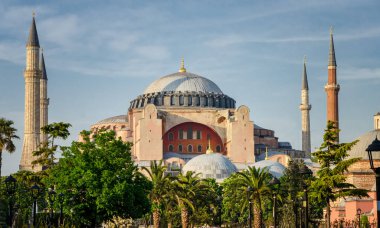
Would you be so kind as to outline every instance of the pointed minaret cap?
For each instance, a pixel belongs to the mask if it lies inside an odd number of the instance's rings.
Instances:
[[[331,25],[330,30],[330,44],[329,55],[329,59],[328,66],[336,66],[336,62],[335,53],[333,37],[333,28]]]
[[[308,86],[307,74],[306,67],[306,56],[304,56],[304,67],[303,71],[302,86],[302,90],[307,90],[309,89]]]
[[[33,11],[33,16],[32,23],[29,30],[29,35],[27,43],[27,46],[31,46],[40,47],[39,42],[36,26],[35,19],[35,14]]]
[[[215,152],[211,149],[211,143],[209,138],[208,143],[208,149],[206,150],[206,154],[211,154]]]
[[[179,71],[181,73],[182,73],[186,72],[186,68],[184,66],[184,59],[183,57],[181,61],[181,65]]]
[[[41,56],[40,67],[41,72],[42,70],[42,74],[41,79],[43,79],[47,80],[47,75],[45,65],[44,56],[42,52]],[[42,51],[43,53],[43,48]]]

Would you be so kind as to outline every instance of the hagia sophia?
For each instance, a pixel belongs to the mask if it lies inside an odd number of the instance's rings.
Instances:
[[[215,178],[219,183],[233,173],[251,166],[266,168],[276,177],[281,177],[290,159],[303,159],[314,172],[318,170],[318,164],[311,162],[310,127],[310,115],[309,90],[307,77],[306,60],[304,64],[301,85],[301,102],[300,106],[302,129],[302,150],[296,150],[287,142],[279,141],[273,130],[256,125],[250,114],[250,108],[245,105],[238,105],[231,95],[225,94],[216,83],[203,76],[188,72],[183,59],[177,72],[158,78],[132,100],[127,113],[115,113],[115,116],[105,118],[88,127],[94,134],[102,129],[114,130],[123,141],[132,143],[132,157],[139,167],[149,166],[151,160],[163,160],[168,167],[168,172],[176,173],[189,170],[201,173],[203,178]],[[46,140],[46,136],[40,133],[40,128],[48,123],[48,110],[49,100],[47,94],[48,88],[44,57],[40,52],[40,43],[38,37],[35,18],[33,18],[26,47],[25,92],[24,139],[20,169],[37,171],[40,167],[32,169],[31,163],[33,159],[32,152],[37,149],[38,145]],[[350,157],[362,157],[362,160],[354,164],[347,173],[347,180],[358,187],[370,190],[370,198],[362,199],[341,199],[333,204],[332,219],[352,219],[358,207],[373,221],[377,207],[374,192],[375,177],[369,166],[366,148],[376,137],[380,138],[380,112],[374,115],[374,130],[359,136],[359,142],[349,151]],[[327,83],[325,89],[327,96],[327,119],[339,124],[338,97],[340,89],[337,78],[337,68],[333,36],[331,31],[328,64]],[[376,155],[374,161],[380,165],[380,155]]]

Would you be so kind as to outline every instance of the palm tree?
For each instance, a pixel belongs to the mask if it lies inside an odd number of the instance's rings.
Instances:
[[[251,187],[251,192],[249,200],[253,202],[254,226],[256,228],[262,228],[262,213],[261,204],[263,197],[267,196],[271,191],[271,190],[268,184],[271,178],[271,174],[266,169],[262,169],[253,167],[248,167],[248,169],[236,174],[242,177],[240,180],[239,185],[243,186],[246,188]]]
[[[151,161],[149,169],[145,167],[142,168],[147,172],[147,173],[151,181],[153,186],[151,191],[149,195],[152,202],[153,220],[154,228],[160,228],[161,209],[164,197],[166,193],[169,180],[169,176],[165,175],[165,172],[167,168],[168,167],[164,166],[162,160],[157,163],[156,161]]]
[[[11,126],[15,123],[13,121],[5,119],[6,118],[0,118],[0,176],[1,178],[2,158],[2,154],[3,150],[7,151],[11,153],[15,151],[15,146],[13,142],[14,139],[18,139],[19,137],[15,134],[17,130]]]
[[[189,224],[189,209],[194,210],[194,199],[197,195],[197,194],[204,186],[201,179],[200,180],[199,175],[191,171],[187,171],[185,175],[180,174],[174,182],[174,190],[175,197],[177,201],[177,204],[181,212],[181,218],[182,228],[188,228]]]

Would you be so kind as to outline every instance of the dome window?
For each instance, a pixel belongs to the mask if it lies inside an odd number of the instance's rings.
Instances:
[[[179,97],[179,105],[182,106],[184,105],[184,97],[185,96],[181,95]]]
[[[192,145],[188,145],[188,149],[187,147],[189,153],[193,152],[193,146]]]

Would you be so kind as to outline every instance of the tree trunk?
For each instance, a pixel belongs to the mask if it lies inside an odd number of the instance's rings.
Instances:
[[[254,218],[253,217],[254,221],[253,227],[254,226],[256,228],[261,228],[262,226],[262,216],[261,207],[261,203],[260,199],[254,201],[254,205],[252,206],[254,206],[253,210]]]
[[[181,209],[181,214],[182,228],[188,228],[188,211],[186,207],[184,205]]]
[[[327,205],[326,212],[326,222],[327,226],[325,227],[330,228],[330,214],[331,216],[330,208],[329,199],[326,199],[327,203],[326,201]]]
[[[160,214],[158,210],[156,208],[153,212],[153,220],[154,228],[159,228],[160,226]]]

